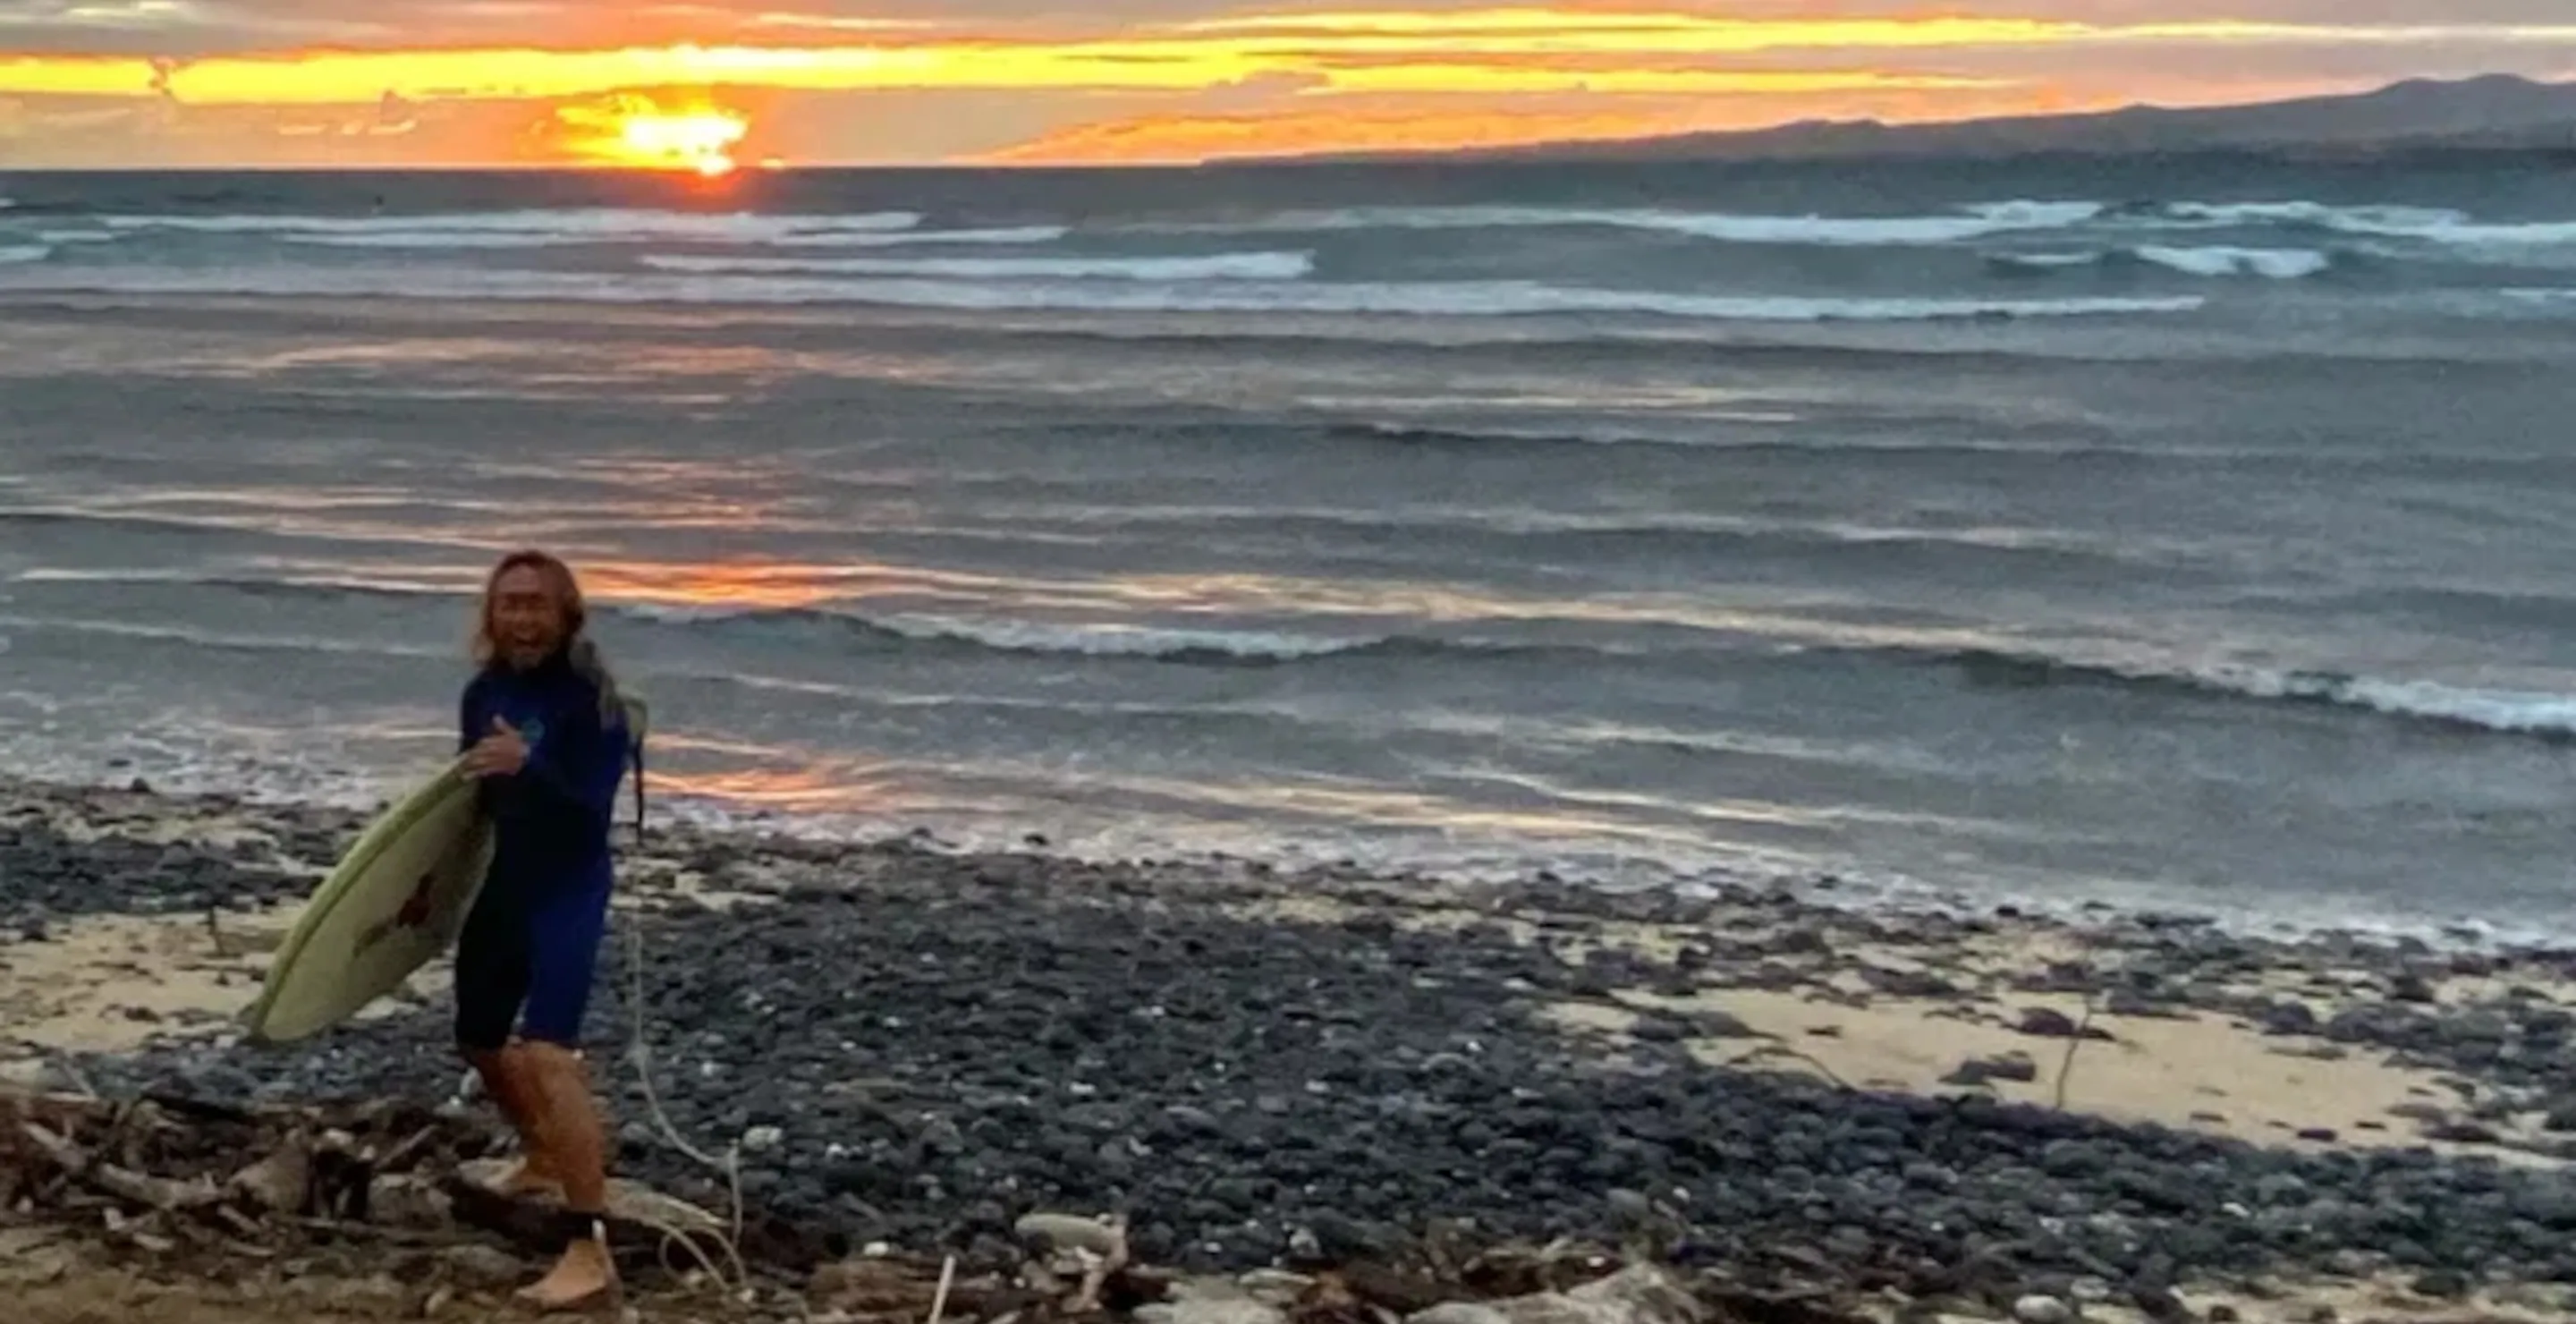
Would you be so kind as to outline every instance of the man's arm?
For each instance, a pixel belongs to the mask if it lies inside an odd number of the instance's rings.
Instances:
[[[505,779],[505,798],[513,802],[504,813],[578,814],[605,827],[613,815],[615,794],[626,767],[627,742],[623,719],[603,720],[595,702],[574,707],[556,716],[516,776]]]
[[[481,683],[479,679],[468,684],[459,701],[459,740],[457,752],[460,756],[474,748],[488,730],[488,721],[483,719],[480,711]]]

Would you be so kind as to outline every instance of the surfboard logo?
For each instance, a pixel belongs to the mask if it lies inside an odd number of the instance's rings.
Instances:
[[[422,928],[431,916],[431,893],[436,877],[435,872],[424,872],[418,879],[399,910],[391,917],[364,930],[355,946],[355,951],[362,954],[377,946],[399,928]]]

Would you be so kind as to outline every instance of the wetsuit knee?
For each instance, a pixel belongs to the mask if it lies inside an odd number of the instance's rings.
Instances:
[[[577,1049],[596,974],[598,953],[605,935],[608,889],[604,882],[540,908],[530,927],[530,976],[520,1032],[529,1041]]]

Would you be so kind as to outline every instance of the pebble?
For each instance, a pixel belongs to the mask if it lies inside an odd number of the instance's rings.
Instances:
[[[1119,1209],[1139,1252],[1234,1271],[1269,1265],[1294,1243],[1330,1260],[1397,1250],[1432,1218],[1472,1219],[1476,1238],[1604,1238],[1653,1222],[1715,1259],[1793,1245],[1807,1277],[1965,1264],[2065,1310],[2079,1276],[2117,1285],[2144,1309],[2168,1284],[2224,1274],[2396,1263],[2413,1279],[2576,1281],[2575,1210],[2536,1173],[2395,1150],[2295,1153],[1968,1095],[1913,1098],[1717,1067],[1676,1049],[1647,1050],[1616,1072],[1547,1015],[1573,982],[1653,987],[1674,968],[1627,954],[1573,967],[1493,926],[1425,935],[1399,923],[1305,925],[1248,920],[1202,899],[1234,885],[1198,866],[1099,865],[1035,856],[990,861],[910,846],[741,841],[671,829],[652,848],[713,885],[762,876],[773,899],[724,911],[680,904],[620,915],[592,1012],[603,1035],[626,1026],[625,926],[640,923],[647,954],[642,1011],[675,1129],[697,1144],[742,1140],[745,1183],[767,1210],[847,1239],[913,1251],[1004,1245],[1029,1214]],[[2365,992],[2340,1000],[2306,988],[2319,1033],[2362,1054],[2404,1052],[2576,1124],[2576,1061],[2556,1050],[2502,1059],[2496,1045],[2574,1032],[2539,1006],[2404,1004],[2367,992],[2415,958],[2355,941],[2291,947],[2198,926],[2113,920],[2099,961],[2059,963],[2032,977],[2033,996],[2100,997],[2125,989],[2167,1011],[2264,1021],[2245,988],[2266,968],[2328,957]],[[173,1084],[252,1101],[376,1093],[444,1100],[457,1080],[442,1005],[270,1049],[174,1040],[129,1057],[82,1059],[83,1074],[109,1091]],[[62,838],[24,825],[0,835],[0,932],[104,912],[150,913],[205,896],[241,910],[303,896],[311,878],[221,856]],[[1477,902],[1496,916],[1544,915],[1576,939],[1622,907],[1691,917],[1696,980],[1798,989],[1814,969],[1853,971],[1867,947],[1850,920],[1784,893],[1713,904],[1558,885],[1494,884]],[[649,1129],[620,1131],[623,1173],[722,1204],[715,1178]],[[329,859],[355,830],[351,816],[298,810],[264,826],[300,858]],[[1879,919],[1886,935],[1918,938],[1926,961],[1970,933],[1952,921]],[[2013,1054],[1964,1062],[1954,1082],[2036,1082],[2038,1062]],[[600,1083],[616,1116],[644,1117],[641,1090],[603,1057]],[[1344,883],[1279,869],[1260,887],[1361,901]],[[1662,1018],[1699,1038],[1739,1025],[1698,1012]],[[2138,1276],[2159,1253],[2172,1261],[2165,1280]]]

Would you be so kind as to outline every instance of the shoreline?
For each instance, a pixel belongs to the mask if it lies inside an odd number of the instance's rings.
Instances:
[[[2379,1283],[2427,1306],[2526,1298],[2574,1308],[2576,1200],[2559,1188],[2576,1145],[2576,951],[2440,951],[2424,941],[2240,936],[2196,918],[2116,914],[2076,924],[2005,908],[1980,916],[1844,908],[1783,888],[1743,887],[1700,896],[1276,870],[944,853],[907,840],[852,845],[673,828],[625,858],[621,909],[593,1008],[594,1051],[628,1171],[698,1196],[707,1180],[641,1123],[626,987],[640,976],[658,1092],[694,1143],[742,1146],[751,1198],[848,1238],[995,1257],[1012,1218],[1035,1206],[1130,1212],[1141,1254],[1207,1273],[1272,1264],[1302,1240],[1365,1250],[1465,1217],[1490,1237],[1658,1235],[1684,1256],[1864,1289],[2160,1304],[2304,1277]],[[438,974],[316,1042],[261,1051],[226,1042],[277,935],[362,815],[0,780],[0,1012],[18,1078],[124,1092],[162,1085],[262,1101],[378,1093],[446,1100],[456,1087]]]
[[[2385,915],[2363,921],[2301,922],[2274,908],[2211,906],[2194,897],[2116,899],[2036,896],[2028,888],[1997,887],[1991,893],[1908,878],[1872,878],[1850,869],[1618,859],[1590,868],[1568,860],[1542,860],[1527,865],[1368,861],[1344,850],[1294,843],[1285,852],[1081,850],[1041,832],[992,831],[972,840],[952,840],[931,826],[804,818],[767,809],[733,811],[657,794],[652,803],[645,856],[713,841],[789,851],[898,852],[954,859],[1038,858],[1072,869],[1133,869],[1333,892],[1356,888],[1480,898],[1538,893],[1583,912],[1583,897],[1670,893],[1693,904],[1756,893],[1793,896],[1802,905],[1845,913],[1949,922],[1991,920],[2085,931],[2139,922],[2201,927],[2268,948],[2293,948],[2321,942],[2511,957],[2576,955],[2576,931],[2500,925],[2475,916]],[[129,834],[168,844],[173,835],[232,849],[244,834],[264,841],[280,827],[309,852],[318,831],[351,834],[391,804],[385,789],[326,797],[164,788],[129,761],[120,760],[92,779],[0,773],[0,821],[21,801],[83,802]],[[635,850],[622,824],[616,838],[622,858]],[[231,820],[245,817],[275,826],[245,829]]]

